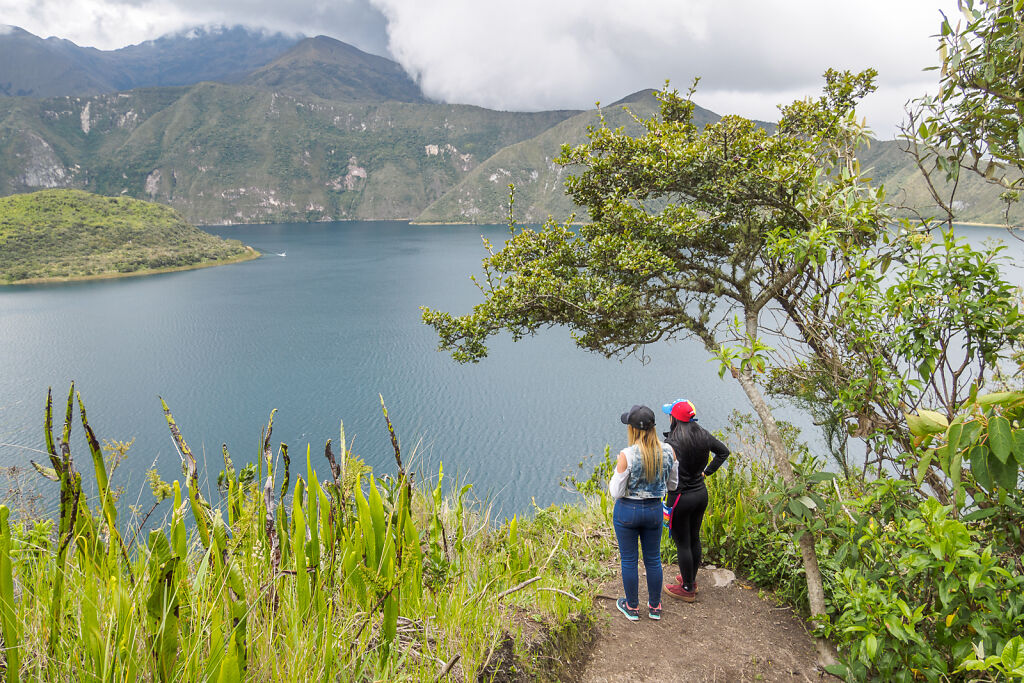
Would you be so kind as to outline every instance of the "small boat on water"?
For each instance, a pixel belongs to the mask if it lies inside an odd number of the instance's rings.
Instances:
[[[286,252],[281,252],[283,253],[277,253],[278,256],[282,257],[286,257]]]

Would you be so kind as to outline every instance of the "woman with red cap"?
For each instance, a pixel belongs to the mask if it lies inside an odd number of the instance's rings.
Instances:
[[[704,479],[715,472],[725,461],[730,452],[726,446],[699,425],[692,402],[681,399],[662,406],[662,411],[671,416],[670,430],[664,434],[665,440],[672,448],[679,463],[678,486],[668,492],[668,504],[671,508],[670,533],[676,545],[680,572],[676,583],[665,585],[665,593],[688,602],[694,602],[696,593],[696,576],[702,557],[700,530],[708,502],[708,493]],[[716,457],[709,463],[709,453],[714,453]]]

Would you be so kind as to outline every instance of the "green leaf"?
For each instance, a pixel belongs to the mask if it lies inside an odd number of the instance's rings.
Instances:
[[[905,415],[911,433],[917,436],[927,436],[947,431],[949,424],[945,416],[934,411],[926,410],[919,410],[916,416],[909,413]]]
[[[806,517],[810,512],[806,505],[799,499],[794,499],[789,500],[788,507],[792,514],[797,517]]]
[[[949,428],[946,435],[948,452],[952,455],[959,451],[961,440],[964,430],[964,424],[955,421]]]
[[[865,639],[865,650],[869,660],[873,661],[876,656],[878,648],[878,640],[874,634],[869,634]]]
[[[1024,640],[1019,634],[1006,643],[1000,656],[1000,660],[1005,667],[1010,670],[1018,670],[1024,668]]]
[[[842,664],[830,664],[824,667],[826,672],[841,679],[846,680],[849,672],[848,667]]]
[[[1011,433],[1011,427],[1009,421],[1005,418],[1001,416],[994,416],[989,421],[988,431],[989,439],[989,447],[994,455],[998,458],[1001,463],[1005,464],[1010,456],[1014,443]]]
[[[962,521],[965,522],[972,522],[988,518],[998,514],[1000,508],[994,507],[989,508],[985,508],[974,511],[963,516]]]
[[[1020,392],[996,392],[977,396],[977,403],[984,407],[990,407],[994,405],[1010,405],[1024,401],[1024,393]]]
[[[977,482],[983,489],[991,491],[993,487],[993,478],[989,466],[989,450],[986,446],[980,445],[976,445],[970,451],[969,456],[971,467],[971,471]]]
[[[922,456],[917,467],[916,480],[916,484],[919,488],[922,484],[932,461],[935,455],[935,450],[929,448]]]
[[[1016,459],[1019,465],[1024,466],[1024,429],[1018,429],[1013,431],[1013,451]]]
[[[1002,462],[990,455],[988,459],[989,469],[991,473],[993,484],[1007,490],[1011,490],[1015,489],[1018,475],[1018,466],[1015,460],[1010,459],[1006,462]]]

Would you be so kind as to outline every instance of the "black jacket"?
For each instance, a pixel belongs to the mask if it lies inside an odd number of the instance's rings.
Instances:
[[[704,477],[713,474],[725,461],[730,453],[728,447],[704,429],[694,423],[676,422],[672,430],[664,433],[665,440],[673,449],[679,462],[679,482],[677,490],[669,492],[670,498],[682,492],[704,487]],[[710,453],[714,453],[716,457],[709,463]]]

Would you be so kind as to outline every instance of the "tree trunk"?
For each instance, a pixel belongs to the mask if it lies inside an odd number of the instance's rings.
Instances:
[[[776,421],[762,394],[748,371],[734,371],[734,376],[737,378],[761,422],[777,468],[787,486],[792,486],[796,479]],[[800,535],[798,543],[801,553],[807,586],[811,620],[827,617],[823,584],[812,533],[806,531]],[[819,667],[836,663],[834,649],[827,639],[815,638]]]

